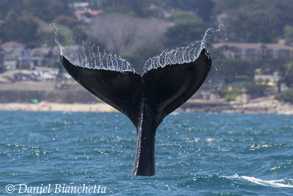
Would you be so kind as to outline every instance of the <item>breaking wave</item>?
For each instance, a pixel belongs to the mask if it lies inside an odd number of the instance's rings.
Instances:
[[[293,179],[289,179],[273,180],[263,180],[258,178],[246,176],[240,176],[237,174],[236,174],[232,176],[223,176],[223,177],[231,179],[240,179],[248,181],[259,185],[272,187],[277,188],[293,188]]]

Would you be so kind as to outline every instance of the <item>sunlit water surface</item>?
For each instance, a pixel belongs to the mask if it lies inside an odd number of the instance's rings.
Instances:
[[[185,113],[173,114],[167,117],[157,130],[156,143],[156,177],[132,177],[131,172],[135,155],[136,131],[134,127],[126,117],[118,113],[72,113],[50,112],[0,112],[0,195],[7,195],[5,188],[7,184],[25,184],[31,187],[52,184],[61,184],[65,186],[79,186],[84,184],[88,186],[100,185],[107,188],[105,195],[225,195],[293,195],[293,116],[278,115],[211,114],[205,113]],[[75,194],[62,194],[66,195],[77,195]],[[45,195],[56,195],[53,193]]]

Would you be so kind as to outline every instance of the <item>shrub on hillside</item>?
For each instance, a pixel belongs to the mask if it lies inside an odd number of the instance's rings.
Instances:
[[[0,73],[4,72],[5,70],[5,68],[3,64],[0,64]]]
[[[248,83],[246,86],[246,90],[247,94],[253,97],[260,97],[265,95],[264,91],[265,91],[266,86],[253,83]]]
[[[238,95],[242,94],[243,92],[243,90],[239,89],[221,89],[223,90],[218,90],[214,92],[217,93],[220,97],[225,98],[225,100],[229,102],[231,101],[235,101]]]
[[[292,104],[293,104],[293,90],[291,87],[291,89],[284,91],[281,93],[277,95],[276,96],[275,98],[280,101],[288,102]]]

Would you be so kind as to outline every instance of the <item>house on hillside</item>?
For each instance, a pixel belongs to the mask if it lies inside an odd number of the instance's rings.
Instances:
[[[83,11],[90,10],[90,6],[89,2],[74,2],[74,3],[70,5],[76,10],[82,10]]]
[[[281,82],[282,80],[281,74],[277,71],[276,71],[272,73],[267,72],[261,69],[256,69],[255,71],[254,78],[254,82],[257,84],[266,86],[265,93],[267,95],[271,95],[276,94],[283,91],[288,89],[288,88],[285,84]]]
[[[7,69],[15,69],[19,67],[22,68],[29,68],[32,66],[31,55],[31,50],[26,48],[25,45],[15,42],[9,42],[2,44],[0,47],[4,52],[4,64]]]
[[[216,49],[220,49],[224,54],[227,58],[235,59],[239,59],[252,61],[259,60],[266,58],[292,58],[293,56],[293,47],[285,44],[285,43],[280,42],[275,44],[259,43],[216,43],[211,46]]]
[[[19,51],[17,61],[17,68],[27,69],[31,69],[33,67],[31,55],[31,51],[32,50],[24,48],[26,49]]]
[[[51,48],[45,47],[42,47],[38,48],[32,49],[31,53],[32,63],[34,67],[39,66],[44,66],[48,67],[53,66],[53,65],[56,61],[57,58],[58,60],[58,55],[55,55],[53,49]]]
[[[93,18],[98,15],[102,13],[102,11],[101,10],[92,10],[91,8],[92,6],[90,2],[78,2],[78,1],[73,3],[69,5],[74,8],[75,12],[75,16],[76,16],[78,20],[86,24],[90,24],[92,22],[92,18]],[[99,5],[98,7],[101,7],[101,3],[97,2],[94,3],[96,4],[94,5]],[[97,9],[98,8],[95,6],[95,9]]]
[[[4,51],[1,47],[0,50],[0,65],[4,65]]]
[[[77,10],[76,9],[75,14],[78,20],[86,24],[90,24],[91,23],[93,18],[98,15],[102,13],[102,11],[98,10]]]
[[[272,73],[268,73],[264,72],[260,69],[256,69],[255,72],[254,76],[254,80],[256,83],[265,84],[272,85],[270,86],[276,85],[277,82],[281,80],[281,76],[279,72],[276,71],[271,74]]]

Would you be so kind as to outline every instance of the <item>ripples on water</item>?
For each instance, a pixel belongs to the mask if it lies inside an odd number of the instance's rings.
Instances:
[[[0,112],[0,130],[1,134],[0,143],[0,193],[5,194],[4,187],[8,184],[15,184],[24,183],[30,186],[40,186],[40,184],[93,185],[102,185],[107,187],[107,195],[250,195],[293,195],[293,116],[275,115],[210,114],[204,113],[178,113],[167,117],[158,129],[156,140],[156,164],[157,174],[153,177],[131,177],[131,172],[134,159],[136,139],[136,130],[129,120],[121,114],[115,113],[69,113],[47,112],[42,113],[32,112]]]

